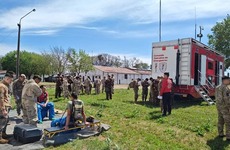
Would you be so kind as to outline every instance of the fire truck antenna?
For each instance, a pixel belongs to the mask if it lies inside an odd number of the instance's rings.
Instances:
[[[197,36],[197,22],[196,9],[196,5],[195,8],[195,40]]]

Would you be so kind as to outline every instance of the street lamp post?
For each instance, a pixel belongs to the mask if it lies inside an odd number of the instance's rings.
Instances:
[[[17,53],[16,68],[16,78],[20,77],[19,76],[19,68],[20,64],[19,66],[20,62],[19,63],[20,55],[20,38],[21,26],[21,22],[23,18],[24,18],[31,13],[36,11],[36,9],[34,9],[32,10],[22,17],[20,19],[19,23],[17,24],[18,26],[18,38],[17,49]]]

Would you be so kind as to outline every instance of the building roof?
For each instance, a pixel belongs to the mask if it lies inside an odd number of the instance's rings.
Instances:
[[[150,70],[137,70],[135,71],[142,75],[151,75],[152,74]]]
[[[136,72],[129,69],[120,67],[116,67],[102,66],[94,66],[95,68],[104,72],[109,73],[113,73],[128,74],[140,74]]]

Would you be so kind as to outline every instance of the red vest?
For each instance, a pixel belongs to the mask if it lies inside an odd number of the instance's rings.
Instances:
[[[160,93],[160,97],[161,96],[165,93],[170,93],[172,88],[172,81],[168,78],[164,78],[162,81],[161,85],[162,83],[162,85]]]

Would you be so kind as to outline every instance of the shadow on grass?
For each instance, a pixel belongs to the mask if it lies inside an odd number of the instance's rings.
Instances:
[[[205,107],[209,105],[205,103],[202,103],[202,101],[198,99],[193,99],[191,100],[174,100],[172,103],[173,110],[174,109],[185,108],[195,106],[204,106]]]
[[[227,146],[228,147],[230,143],[229,141],[224,141],[223,138],[221,138],[217,136],[216,138],[212,139],[207,141],[207,145],[209,146],[211,150],[225,150]]]
[[[205,107],[209,105],[205,103],[204,103],[200,100],[174,100],[172,103],[172,108],[174,109],[185,108],[195,106],[203,106]],[[140,105],[145,106],[149,108],[160,108],[159,103],[157,104],[154,103],[149,101],[143,102],[145,101],[137,101],[136,103],[133,101],[122,101],[126,103],[127,103]]]
[[[126,103],[127,103],[140,105],[145,106],[149,108],[155,108],[160,107],[156,105],[152,102],[148,101],[141,101],[133,102],[135,101],[130,101],[126,100],[128,101],[122,101]]]
[[[149,118],[150,120],[154,119],[155,120],[161,118],[162,118],[162,113],[161,113],[159,109],[159,111],[155,110],[156,111],[153,111],[149,113],[150,117]]]

